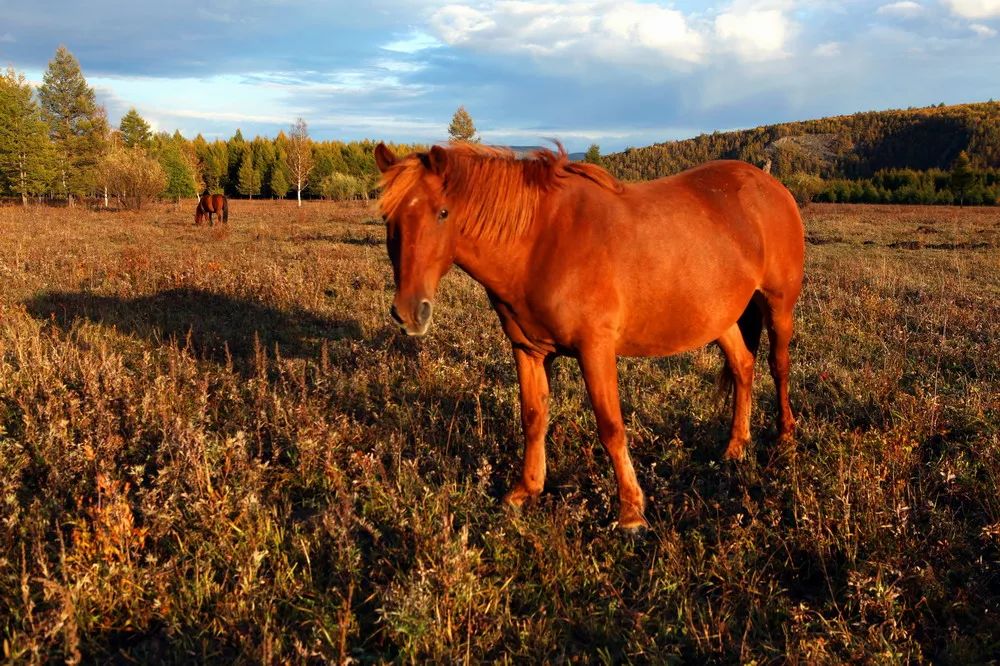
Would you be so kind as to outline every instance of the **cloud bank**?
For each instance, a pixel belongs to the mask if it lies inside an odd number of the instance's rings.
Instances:
[[[67,45],[79,59],[114,122],[132,105],[162,129],[229,137],[239,126],[245,134],[274,134],[302,115],[316,136],[328,138],[383,138],[398,141],[440,141],[455,108],[465,104],[486,140],[532,145],[547,137],[562,137],[573,150],[595,141],[607,150],[713,131],[873,109],[980,100],[997,96],[995,71],[1000,71],[1000,0],[906,0],[844,3],[831,0],[727,0],[713,4],[684,0],[482,0],[465,4],[449,0],[374,0],[365,4],[336,0],[307,3],[291,0],[176,0],[172,3],[50,0],[44,14],[27,4],[5,6],[0,38],[0,64],[12,64],[37,81],[59,43]]]

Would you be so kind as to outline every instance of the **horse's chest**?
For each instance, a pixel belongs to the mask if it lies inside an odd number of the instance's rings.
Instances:
[[[501,326],[507,336],[515,346],[530,349],[544,353],[549,353],[557,351],[559,347],[550,332],[524,312],[520,312],[510,305],[502,302],[491,296],[491,302],[500,320]]]

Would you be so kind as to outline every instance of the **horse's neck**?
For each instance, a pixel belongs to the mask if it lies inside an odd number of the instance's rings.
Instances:
[[[492,294],[498,297],[507,303],[523,290],[523,284],[529,250],[526,239],[499,242],[461,237],[457,245],[455,263],[475,280],[481,284]]]

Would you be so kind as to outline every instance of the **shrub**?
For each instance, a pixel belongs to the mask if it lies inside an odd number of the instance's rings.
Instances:
[[[128,208],[141,209],[143,202],[158,197],[167,187],[167,177],[160,163],[147,155],[141,147],[126,148],[122,147],[115,147],[104,157],[101,167],[101,179],[110,192],[117,198],[121,206]]]

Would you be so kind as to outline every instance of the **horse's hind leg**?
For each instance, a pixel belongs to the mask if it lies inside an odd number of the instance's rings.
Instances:
[[[752,396],[752,386],[755,356],[745,340],[743,328],[737,323],[730,327],[717,341],[726,357],[722,380],[732,380],[734,391],[731,436],[723,457],[728,460],[737,460],[742,458],[745,445],[750,441],[750,415]],[[751,303],[748,309],[756,307]],[[759,340],[759,328],[757,337]]]
[[[789,441],[794,437],[795,421],[789,398],[789,373],[790,365],[789,346],[793,331],[793,311],[794,299],[785,299],[764,293],[768,309],[765,319],[769,340],[769,367],[776,388],[779,436],[782,441]]]

